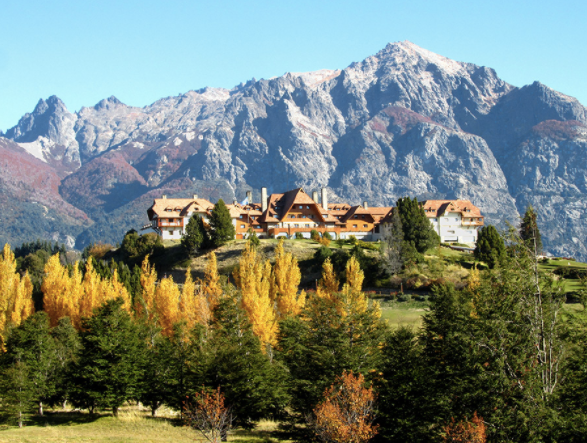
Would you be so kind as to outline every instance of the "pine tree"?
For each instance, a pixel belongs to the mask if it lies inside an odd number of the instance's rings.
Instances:
[[[214,247],[218,247],[223,245],[229,241],[235,238],[236,231],[229,212],[225,204],[222,199],[219,199],[212,210],[209,223],[211,228],[211,241]]]
[[[398,199],[396,208],[400,216],[404,239],[407,242],[412,243],[419,253],[423,253],[427,250],[438,245],[440,239],[434,229],[427,217],[422,206],[420,206],[416,198],[412,199],[406,197]]]
[[[493,225],[489,225],[484,227],[479,231],[476,246],[474,253],[476,259],[485,262],[491,270],[504,259],[506,253],[503,239]]]
[[[537,215],[531,205],[529,204],[525,212],[520,228],[520,237],[534,250],[536,255],[542,254],[542,244],[541,235],[537,223]]]
[[[2,411],[16,418],[19,428],[23,428],[23,417],[24,413],[30,410],[30,406],[34,398],[34,392],[28,368],[22,359],[18,359],[14,364],[2,368],[0,375],[0,389],[2,393],[2,402],[1,407]]]
[[[263,263],[258,259],[257,251],[247,243],[239,261],[239,265],[233,272],[236,283],[241,292],[241,301],[242,307],[246,312],[251,323],[253,331],[260,340],[264,351],[268,345],[274,345],[276,340],[277,326],[275,315],[270,296],[271,284],[271,265],[268,260]]]
[[[190,218],[185,230],[186,230],[185,235],[182,237],[181,242],[182,246],[186,252],[190,256],[195,255],[199,249],[203,246],[204,242],[204,237],[206,234],[202,221],[201,216],[195,215]]]
[[[267,355],[262,352],[258,337],[254,334],[247,315],[232,298],[226,297],[221,300],[215,311],[212,336],[209,342],[210,356],[203,379],[206,385],[213,389],[220,387],[225,395],[227,403],[231,406],[235,424],[250,429],[259,419],[281,414],[289,402],[285,381],[286,373],[282,365],[277,362],[272,363]]]
[[[296,259],[292,253],[286,253],[284,250],[284,240],[281,238],[275,250],[275,263],[273,267],[272,292],[274,293],[277,306],[278,317],[283,318],[292,315],[298,315],[303,307],[305,302],[305,291],[298,295],[298,287],[301,280],[301,273]]]
[[[107,300],[104,305],[97,309],[92,317],[83,319],[81,336],[82,350],[76,364],[74,377],[75,387],[72,397],[73,403],[79,407],[89,408],[92,413],[96,407],[105,407],[112,408],[113,415],[118,415],[118,408],[126,401],[139,395],[140,381],[143,377],[145,353],[145,341],[130,316],[123,308],[123,299]]]
[[[390,232],[383,238],[381,252],[382,252],[384,268],[390,274],[395,275],[401,270],[404,263],[404,258],[403,249],[404,239],[403,228],[400,215],[399,214],[399,210],[396,208],[392,211],[390,223]]]
[[[31,398],[38,406],[38,414],[43,416],[43,403],[55,395],[59,376],[64,375],[59,372],[55,342],[51,334],[48,315],[41,311],[29,317],[19,326],[12,330],[6,344],[6,353],[3,357],[4,363],[13,366],[21,362],[26,365],[32,393]]]

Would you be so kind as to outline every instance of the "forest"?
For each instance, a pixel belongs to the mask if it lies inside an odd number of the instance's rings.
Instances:
[[[205,276],[194,280],[188,269],[181,285],[170,276],[159,277],[152,260],[159,246],[151,243],[141,261],[134,266],[145,238],[131,233],[121,244],[129,259],[107,262],[100,244],[86,250],[82,259],[73,263],[64,249],[40,242],[13,250],[6,244],[0,259],[0,324],[2,352],[0,356],[0,411],[6,423],[23,426],[33,417],[72,407],[89,415],[110,412],[115,418],[123,406],[140,404],[156,417],[162,406],[177,411],[180,424],[201,431],[211,442],[230,440],[233,429],[253,429],[263,419],[278,422],[289,440],[362,443],[367,441],[412,442],[579,442],[587,435],[587,317],[584,313],[585,289],[575,291],[575,302],[582,309],[563,309],[568,300],[559,277],[539,267],[537,236],[514,230],[498,235],[488,229],[478,243],[492,245],[478,252],[486,264],[471,270],[464,285],[442,282],[430,288],[429,305],[420,328],[392,327],[382,319],[379,302],[362,290],[370,262],[351,254],[338,270],[330,255],[322,259],[321,278],[314,289],[299,288],[302,277],[297,258],[278,241],[272,262],[259,252],[257,240],[249,239],[229,279],[219,274],[215,252],[208,249]],[[402,242],[392,239],[382,253],[386,267],[398,270],[415,260],[415,243],[402,253]],[[42,256],[22,273],[24,260],[34,261],[35,252]]]

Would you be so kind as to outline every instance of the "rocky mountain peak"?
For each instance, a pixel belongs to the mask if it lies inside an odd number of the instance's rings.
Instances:
[[[97,111],[105,109],[110,109],[120,105],[125,106],[123,103],[114,96],[110,96],[109,98],[105,99],[102,100],[95,105],[94,108]]]
[[[64,179],[59,191],[71,203],[87,212],[96,223],[78,238],[78,248],[90,241],[118,242],[126,230],[144,225],[144,208],[153,194],[186,195],[197,193],[211,199],[243,199],[245,191],[266,186],[271,193],[301,187],[310,191],[327,186],[333,200],[389,206],[405,195],[422,199],[469,199],[482,209],[488,223],[501,225],[506,219],[515,224],[529,202],[537,209],[547,251],[587,257],[587,188],[585,159],[587,155],[587,110],[576,100],[537,82],[519,89],[508,84],[490,68],[448,59],[408,41],[391,43],[376,54],[339,71],[327,69],[311,72],[291,72],[276,78],[246,81],[232,89],[205,88],[162,99],[142,108],[127,106],[113,96],[72,115],[55,96],[43,101],[6,134],[37,158],[53,165],[64,161],[68,154],[76,151],[84,164]],[[108,225],[109,238],[100,231]]]

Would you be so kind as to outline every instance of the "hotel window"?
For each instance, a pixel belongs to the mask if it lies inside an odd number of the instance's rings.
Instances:
[[[294,227],[297,228],[299,227],[299,224],[294,224]]]
[[[305,227],[308,228],[310,227],[310,224],[305,224]]]
[[[306,209],[310,209],[310,206],[306,206]]]
[[[301,205],[300,204],[299,209],[303,209],[303,205]]]
[[[295,218],[295,216],[296,215],[292,214],[291,213],[290,218]]]
[[[364,224],[363,227],[366,228],[369,226],[366,224]]]
[[[175,232],[176,231],[170,230],[172,231],[169,231],[171,236],[173,236]]]
[[[357,225],[355,224],[354,223],[353,228],[357,228]]]
[[[246,226],[241,224],[240,227],[242,229],[246,228],[244,227]]]

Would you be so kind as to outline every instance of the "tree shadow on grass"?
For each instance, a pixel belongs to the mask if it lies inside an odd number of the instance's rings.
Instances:
[[[28,425],[41,426],[67,426],[91,423],[103,417],[111,415],[112,414],[103,414],[97,413],[91,414],[79,411],[45,411],[43,416],[35,415],[28,416],[26,421]]]

